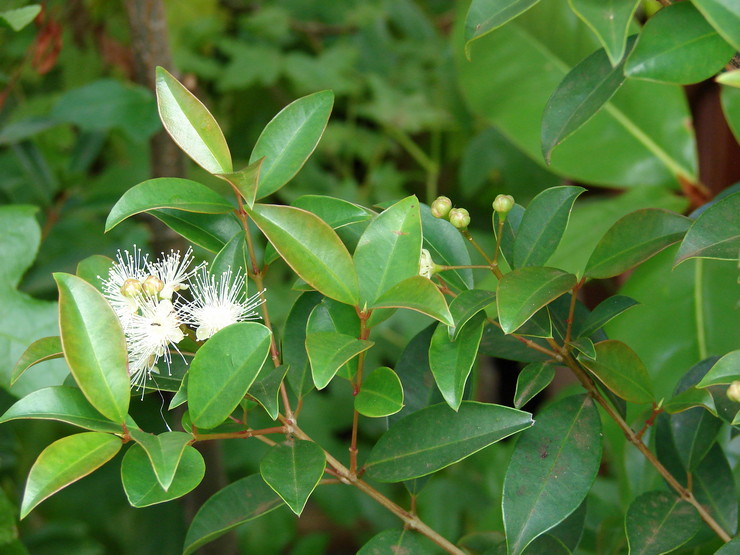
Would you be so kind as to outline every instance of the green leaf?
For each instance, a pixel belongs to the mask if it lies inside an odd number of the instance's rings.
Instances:
[[[599,112],[623,84],[626,78],[623,71],[626,58],[614,67],[604,49],[599,49],[579,63],[568,73],[552,94],[546,105],[542,118],[542,128],[541,137],[543,158],[549,163],[554,149]],[[628,50],[634,45],[634,39],[630,39]]]
[[[530,414],[512,408],[496,405],[464,401],[456,413],[445,404],[434,405],[411,414],[395,423],[379,440],[373,448],[365,465],[368,477],[381,482],[398,482],[430,474],[461,460],[502,439],[529,427],[533,424]]]
[[[159,484],[164,491],[168,491],[186,447],[193,439],[192,435],[177,431],[170,431],[156,435],[143,432],[139,430],[130,430],[131,436],[145,451],[149,459]]]
[[[249,160],[250,164],[261,158],[265,158],[260,174],[257,198],[262,198],[277,191],[293,178],[313,152],[323,134],[333,107],[334,95],[332,91],[326,90],[308,95],[293,102],[280,111],[265,127],[256,143]]]
[[[422,330],[411,338],[398,359],[395,370],[402,383],[404,398],[404,407],[400,412],[390,416],[387,422],[391,425],[407,415],[427,407],[434,402],[433,397],[438,394],[429,365],[428,353],[432,335],[437,326],[436,321]]]
[[[89,474],[114,457],[121,447],[121,439],[111,434],[96,432],[85,432],[62,438],[54,442],[43,450],[30,470],[24,493],[21,509],[21,518],[25,518],[39,503],[70,484]]]
[[[353,358],[374,345],[373,341],[361,340],[345,334],[334,332],[315,332],[306,334],[306,349],[311,367],[314,384],[319,389],[326,387],[341,367]]]
[[[64,354],[62,348],[60,337],[56,336],[42,338],[36,341],[28,347],[16,364],[11,374],[10,381],[11,386],[28,368],[44,361],[59,358],[63,358]]]
[[[419,555],[427,555],[429,552],[427,547],[422,543],[414,532],[404,529],[402,530],[388,530],[378,533],[359,549],[356,555],[384,555],[388,554]]]
[[[171,229],[189,241],[209,251],[216,253],[220,251],[242,228],[233,214],[207,214],[186,212],[178,210],[166,209],[150,210],[149,213],[161,221]]]
[[[735,537],[729,542],[723,545],[720,549],[715,552],[715,555],[734,555],[740,547],[740,537]]]
[[[236,172],[220,174],[216,174],[216,176],[226,181],[230,184],[237,194],[243,198],[249,208],[253,207],[256,197],[260,174],[264,158],[260,158],[251,163],[246,167]]]
[[[596,354],[595,360],[579,355],[578,360],[612,391],[617,395],[629,402],[636,403],[651,403],[655,401],[650,378],[647,369],[635,352],[625,343],[615,340],[607,340],[595,344]]]
[[[676,395],[668,401],[663,403],[662,407],[665,412],[669,414],[675,414],[696,407],[702,407],[709,411],[712,415],[717,416],[717,411],[713,397],[709,391],[692,387]]]
[[[454,321],[447,305],[445,298],[434,283],[425,277],[416,275],[401,282],[392,287],[377,299],[369,308],[373,309],[394,308],[404,308],[416,311],[436,319],[448,326],[454,325]]]
[[[447,328],[439,325],[433,334],[429,349],[429,362],[436,383],[444,399],[452,409],[457,411],[461,404],[468,377],[476,360],[485,322],[485,314],[480,314],[467,322],[462,328],[454,341],[450,339]]]
[[[361,389],[355,398],[354,403],[355,410],[362,415],[373,418],[385,417],[399,412],[404,407],[404,394],[402,384],[397,374],[391,369],[387,367],[379,367],[366,377],[363,381]]]
[[[718,75],[715,79],[715,81],[721,84],[726,85],[730,87],[740,87],[740,69],[735,69],[730,71],[726,71]]]
[[[639,304],[636,300],[624,295],[614,295],[601,302],[588,316],[581,329],[577,330],[576,337],[589,337],[595,333],[613,319],[627,310]]]
[[[240,231],[219,251],[208,268],[208,273],[219,280],[222,274],[231,270],[233,276],[239,272],[243,275],[247,275],[247,269],[251,268],[244,231]]]
[[[740,87],[740,84],[736,84],[734,87],[724,86],[721,87],[720,96],[722,110],[726,120],[736,140],[740,142],[740,90],[736,87]],[[738,81],[740,83],[740,78]]]
[[[133,445],[124,455],[121,465],[121,480],[128,500],[131,506],[141,508],[179,498],[193,490],[203,479],[205,472],[205,463],[201,454],[193,446],[185,446],[168,490],[163,489],[156,476],[150,459],[141,445]]]
[[[4,19],[15,32],[19,31],[31,23],[41,11],[41,5],[37,4],[33,4],[13,9],[3,10],[0,14],[0,18]]]
[[[374,216],[373,212],[361,206],[342,199],[327,196],[317,195],[304,195],[295,200],[291,205],[313,213],[323,220],[334,229],[341,228],[353,224],[369,220]]]
[[[654,81],[681,84],[688,84],[700,82],[716,74],[733,57],[734,49],[719,36],[696,8],[690,2],[673,4],[662,9],[648,20],[639,37],[637,44],[628,58],[624,73],[629,77]]]
[[[659,555],[674,551],[694,537],[700,528],[701,520],[695,508],[672,493],[659,491],[650,491],[636,498],[631,504],[626,515],[625,525],[629,547],[629,553],[637,555]]]
[[[509,334],[514,332],[539,310],[550,302],[572,289],[577,283],[576,277],[571,274],[553,268],[535,267],[526,267],[509,272],[499,282],[497,288],[497,303],[499,320],[504,333]]]
[[[190,212],[213,214],[219,214],[228,213],[234,210],[233,206],[219,195],[207,187],[191,180],[176,178],[157,178],[142,182],[125,192],[111,210],[106,221],[105,232],[109,231],[125,219],[132,216],[149,210],[167,208]]]
[[[435,218],[426,204],[420,204],[420,208],[423,236],[423,247],[427,249],[436,263],[448,266],[467,266],[471,265],[470,255],[467,249],[466,242],[461,233],[446,220]],[[472,270],[468,268],[459,268],[457,269],[443,271],[438,275],[455,287],[465,290],[470,289],[474,286]]]
[[[270,329],[256,322],[239,322],[231,325],[217,332],[199,349],[190,366],[188,385],[188,404],[192,422],[199,427],[209,429],[221,424],[239,404],[256,378],[269,352],[271,337]]]
[[[458,296],[454,298],[450,304],[449,309],[455,323],[454,327],[448,327],[448,332],[450,339],[454,341],[465,324],[479,312],[483,310],[495,302],[495,292],[481,289],[469,289],[461,292]]]
[[[555,251],[566,229],[571,210],[576,198],[585,190],[581,187],[567,186],[561,186],[547,189],[536,196],[530,203],[523,216],[517,231],[513,252],[513,264],[515,268],[544,265]]]
[[[740,191],[718,201],[702,212],[687,231],[676,256],[674,267],[690,258],[706,258],[724,260],[737,260],[740,252],[740,222],[737,216],[740,212]]]
[[[422,242],[421,219],[418,200],[414,195],[400,201],[385,210],[369,224],[361,237],[353,256],[353,260],[359,279],[361,305],[371,305],[391,288],[404,280],[419,274],[419,268]]]
[[[180,148],[198,164],[211,174],[227,174],[233,171],[231,155],[222,131],[208,109],[186,88],[162,67],[156,67],[156,85],[157,101],[160,117],[167,131]]]
[[[108,276],[109,270],[114,263],[112,259],[106,256],[100,255],[92,255],[79,262],[76,269],[76,275],[80,277],[95,287],[102,292],[102,279]]]
[[[55,273],[54,278],[59,288],[60,335],[65,357],[75,380],[87,399],[100,413],[116,422],[124,422],[128,411],[130,383],[127,367],[127,356],[126,343],[121,325],[112,308],[98,290],[80,278],[69,274]]]
[[[17,401],[0,418],[0,423],[16,419],[44,419],[57,420],[94,431],[116,433],[122,433],[123,429],[120,423],[111,422],[92,407],[80,390],[76,388],[63,386],[54,386],[34,391]],[[137,425],[128,417],[126,425],[131,429],[135,429]]]
[[[692,475],[693,479],[693,492],[698,502],[705,507],[718,523],[730,536],[734,536],[738,529],[738,502],[733,474],[730,464],[721,447],[716,442],[701,461]]]
[[[310,368],[308,357],[305,346],[308,319],[315,307],[324,297],[315,292],[308,292],[300,295],[296,300],[287,317],[282,335],[283,357],[283,363],[289,366],[287,377],[288,382],[298,398],[302,397],[313,388],[313,380],[308,377]]]
[[[707,373],[696,386],[698,388],[705,388],[712,385],[723,384],[729,384],[736,380],[740,380],[740,350],[735,350],[725,355],[715,363]]]
[[[560,539],[548,534],[540,536],[531,542],[524,551],[524,555],[570,555],[571,552]]]
[[[281,383],[289,369],[289,365],[282,365],[276,368],[272,367],[271,363],[265,363],[258,377],[259,379],[249,388],[249,396],[255,399],[265,410],[272,420],[276,420],[279,412],[279,406],[278,397]]]
[[[291,268],[306,282],[324,295],[346,304],[355,305],[359,304],[359,288],[357,274],[348,251],[331,227],[314,214],[297,208],[286,206],[256,204],[250,214],[256,224]]]
[[[466,54],[470,59],[470,43],[510,21],[536,4],[540,0],[473,0],[467,13],[465,21],[465,28]]]
[[[512,267],[514,258],[514,246],[517,232],[525,211],[521,205],[515,204],[504,222],[501,240],[500,251],[507,263]],[[500,218],[498,213],[494,211],[492,218],[492,227],[494,232],[494,236],[498,236],[498,229]]]
[[[692,3],[719,34],[736,50],[740,50],[740,6],[732,0],[693,0]]]
[[[605,49],[612,65],[616,66],[623,57],[626,49],[627,34],[635,12],[639,4],[639,0],[569,0],[569,4],[573,12],[594,32]]]
[[[509,553],[521,554],[530,542],[562,521],[579,507],[594,482],[601,462],[602,442],[600,417],[592,400],[587,395],[576,395],[564,398],[550,405],[537,416],[537,425],[522,435],[517,443],[506,473],[503,492],[503,516]]]
[[[518,375],[514,397],[514,404],[515,408],[519,409],[541,392],[551,383],[555,376],[555,370],[550,364],[541,362],[535,362],[527,365]]]
[[[672,244],[681,240],[691,224],[688,218],[667,210],[655,208],[646,208],[631,213],[618,220],[605,234],[599,242],[588,260],[585,271],[585,276],[591,278],[606,278],[618,275],[640,264]]]
[[[194,517],[187,532],[184,544],[183,555],[189,555],[208,542],[212,541],[234,528],[270,512],[283,504],[282,500],[270,487],[265,484],[260,475],[256,474],[240,479],[217,492],[204,503]]]
[[[569,343],[574,349],[586,356],[593,359],[596,357],[596,353],[594,344],[590,338],[586,337],[579,337]]]
[[[310,495],[318,484],[324,473],[326,462],[324,451],[319,445],[311,441],[293,440],[289,443],[274,445],[263,458],[260,464],[260,473],[265,482],[280,496],[296,515],[300,516]]]

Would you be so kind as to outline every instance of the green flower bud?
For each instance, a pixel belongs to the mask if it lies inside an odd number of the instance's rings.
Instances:
[[[731,400],[735,402],[740,403],[740,381],[733,381],[728,388],[726,392],[727,397]]]
[[[449,215],[449,220],[452,225],[458,229],[466,229],[471,221],[469,213],[466,209],[462,208],[455,208],[450,210]]]
[[[164,283],[160,279],[153,275],[149,275],[142,284],[143,291],[148,294],[154,296],[161,292],[164,287]]]
[[[120,290],[123,296],[130,299],[134,298],[142,292],[142,284],[136,279],[131,278],[126,280],[125,280]]]
[[[452,202],[448,197],[444,196],[440,196],[432,203],[431,208],[432,215],[437,218],[446,218],[450,212],[452,206]]]
[[[514,198],[510,195],[503,195],[499,194],[493,202],[493,209],[497,212],[502,215],[506,214],[511,211],[515,204]]]

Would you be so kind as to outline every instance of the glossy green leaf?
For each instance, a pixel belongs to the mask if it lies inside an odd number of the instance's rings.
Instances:
[[[279,404],[278,397],[281,383],[289,369],[288,365],[284,365],[274,368],[271,363],[267,362],[263,367],[258,376],[259,379],[249,388],[249,396],[253,398],[264,408],[267,413],[273,420],[277,419],[279,411]]]
[[[740,50],[740,6],[732,0],[692,0],[693,5],[700,11],[705,18],[719,34],[722,37],[736,50]]]
[[[361,390],[357,395],[354,402],[355,410],[365,416],[375,418],[388,416],[399,412],[403,407],[404,396],[402,384],[397,374],[391,369],[387,367],[379,367],[366,377],[363,381]]]
[[[216,176],[228,182],[235,191],[235,193],[241,196],[249,208],[253,207],[256,197],[261,170],[265,158],[259,158],[241,170],[230,173],[216,174]]]
[[[472,289],[463,291],[453,299],[449,306],[449,309],[455,323],[455,327],[448,327],[449,338],[454,341],[465,324],[479,312],[483,310],[495,302],[495,292],[481,289]]]
[[[353,259],[359,279],[361,305],[372,306],[376,300],[394,286],[403,281],[419,274],[419,260],[421,253],[422,235],[419,202],[414,195],[398,202],[384,211],[370,223],[364,232],[354,253]]]
[[[323,134],[333,107],[334,95],[332,91],[326,90],[308,95],[293,102],[280,111],[266,126],[257,141],[250,157],[250,164],[261,158],[265,158],[260,174],[257,198],[262,198],[278,190],[293,178],[313,152]]]
[[[709,450],[692,474],[693,480],[693,492],[698,502],[704,506],[720,525],[730,536],[734,536],[738,530],[738,501],[735,482],[730,464],[721,447],[716,442]]]
[[[324,473],[326,462],[324,451],[319,445],[311,441],[293,440],[288,443],[274,445],[263,458],[260,464],[260,473],[265,482],[280,496],[296,515],[300,516],[310,495],[318,484]]]
[[[232,212],[235,208],[222,197],[207,187],[191,180],[176,178],[157,178],[142,182],[125,192],[111,210],[106,221],[105,232],[109,231],[125,219],[139,213],[155,209],[167,208],[190,212],[213,214],[220,214]]]
[[[369,308],[373,309],[386,308],[403,308],[416,311],[438,320],[448,326],[454,325],[454,321],[447,305],[445,298],[434,283],[425,277],[415,275],[395,285],[378,298]]]
[[[359,549],[356,555],[385,555],[390,553],[394,554],[413,555],[427,555],[429,552],[427,546],[423,544],[414,532],[406,529],[400,530],[388,530],[378,533]]]
[[[155,473],[157,481],[164,491],[168,491],[186,447],[193,439],[192,435],[177,431],[164,432],[158,435],[151,434],[137,430],[130,430],[131,436],[145,451]]]
[[[256,204],[250,214],[255,223],[267,237],[278,252],[300,277],[317,290],[326,296],[347,304],[355,305],[359,303],[359,288],[357,274],[348,251],[331,227],[314,214],[297,208],[286,206]]]
[[[515,408],[519,409],[541,392],[551,383],[555,376],[555,370],[550,364],[541,362],[529,363],[518,375],[513,403]]]
[[[602,445],[600,416],[591,398],[585,395],[576,395],[564,398],[550,405],[537,416],[537,424],[519,438],[507,470],[503,492],[503,517],[509,553],[521,554],[530,542],[562,521],[579,507],[594,482],[601,462]]]
[[[577,282],[576,276],[553,268],[535,267],[525,267],[513,271],[505,275],[499,282],[497,288],[497,303],[499,319],[503,331],[507,334],[514,332],[539,310],[550,302],[573,288]]]
[[[233,214],[213,214],[193,213],[170,209],[151,210],[149,213],[161,221],[171,229],[189,241],[209,251],[216,253],[220,251],[242,228]]]
[[[156,67],[156,85],[157,101],[160,117],[166,130],[181,149],[199,165],[211,174],[223,174],[232,172],[231,154],[223,134],[215,119],[201,102],[175,78],[162,67]]]
[[[105,298],[91,285],[80,278],[69,274],[55,273],[54,277],[59,289],[60,323],[60,336],[66,360],[77,383],[87,399],[100,413],[116,422],[124,422],[128,411],[129,401],[130,379],[128,373],[126,344],[120,322]]]
[[[393,425],[394,423],[407,415],[427,407],[437,401],[433,400],[438,391],[434,383],[434,379],[431,373],[428,356],[429,347],[433,333],[436,328],[437,324],[433,323],[419,332],[407,343],[396,364],[395,371],[402,383],[404,398],[404,407],[400,412],[390,416],[388,420],[389,425]]]
[[[314,387],[310,372],[310,366],[305,344],[308,320],[314,308],[325,297],[315,292],[305,292],[298,297],[292,307],[287,317],[282,335],[283,363],[289,366],[287,380],[297,397],[301,398]]]
[[[22,519],[40,503],[47,498],[70,484],[89,474],[114,457],[121,447],[121,439],[111,434],[96,432],[84,432],[59,439],[44,449],[30,470],[24,493],[20,514]]]
[[[721,84],[736,88],[740,87],[740,69],[735,69],[730,71],[726,71],[718,75],[715,79],[715,81]]]
[[[659,491],[650,491],[640,496],[633,501],[627,511],[625,524],[630,554],[643,555],[659,555],[674,551],[689,541],[699,531],[701,520],[695,508],[672,493]]]
[[[415,412],[398,421],[381,437],[373,448],[365,465],[368,477],[381,482],[398,482],[430,474],[461,460],[498,441],[531,426],[533,422],[530,414],[512,408],[496,405],[464,401],[456,413],[445,404],[437,404]]]
[[[222,274],[231,270],[233,276],[239,272],[245,276],[247,272],[247,268],[251,268],[244,231],[241,231],[234,236],[218,253],[214,258],[208,269],[209,274],[219,279]]]
[[[183,555],[189,555],[208,542],[212,541],[234,528],[270,512],[283,504],[282,500],[263,480],[259,474],[255,474],[236,481],[216,493],[203,504],[193,519],[187,532],[184,544]]]
[[[519,148],[531,158],[541,163],[541,115],[550,96],[573,66],[599,47],[595,35],[569,8],[566,2],[540,2],[522,16],[473,43],[473,62],[465,62],[460,51],[457,60],[460,89],[473,112],[494,124]],[[680,123],[690,117],[683,92],[675,87],[636,80],[628,80],[602,110],[557,149],[553,156],[551,170],[578,182],[632,188],[676,182],[672,175],[680,174],[695,180],[696,162],[693,131]],[[660,98],[661,102],[644,103],[644,98]],[[462,44],[462,25],[460,25],[457,44]]]
[[[269,352],[271,337],[270,329],[256,322],[240,322],[229,326],[216,333],[199,349],[190,366],[188,386],[188,404],[192,422],[202,428],[213,428],[224,421],[242,400],[257,376]]]
[[[426,204],[420,204],[420,209],[423,234],[423,247],[429,251],[435,263],[448,266],[468,266],[472,264],[465,240],[458,230],[451,225],[447,220],[435,218]],[[453,286],[463,290],[470,289],[474,286],[472,269],[467,268],[441,271],[438,275]]]
[[[576,510],[572,513],[563,521],[555,527],[549,530],[547,536],[552,536],[560,540],[571,551],[575,552],[584,534],[584,528],[586,523],[588,499],[587,497]]]
[[[517,232],[525,211],[523,207],[516,203],[504,222],[501,239],[500,252],[511,268],[513,266],[514,254],[514,246]],[[494,236],[498,236],[499,214],[494,211],[492,218],[492,227],[494,232]]]
[[[92,255],[79,262],[76,269],[76,275],[80,277],[95,287],[102,292],[102,281],[108,274],[110,268],[113,264],[113,260],[107,256],[99,255]]]
[[[40,339],[31,344],[21,356],[14,368],[11,374],[10,381],[11,385],[29,368],[44,361],[59,358],[63,358],[64,354],[62,350],[61,339],[57,336],[53,336]]]
[[[473,0],[466,15],[465,22],[466,55],[470,58],[470,43],[475,40],[487,34],[521,14],[536,4],[540,0]]]
[[[606,278],[618,275],[640,264],[672,244],[681,240],[692,222],[687,218],[667,210],[652,208],[647,208],[630,213],[616,222],[601,239],[588,260],[584,276],[592,278]]]
[[[613,319],[629,309],[639,304],[636,300],[624,295],[614,295],[601,302],[588,316],[582,327],[577,330],[576,336],[581,337],[588,337],[592,335]]]
[[[455,340],[451,340],[445,326],[438,326],[433,335],[429,349],[429,362],[436,383],[444,399],[453,410],[458,410],[462,401],[466,382],[476,360],[485,322],[485,314],[480,313],[464,324]]]
[[[688,84],[700,82],[716,74],[733,56],[734,50],[709,24],[691,2],[682,2],[667,6],[648,20],[641,33],[635,48],[629,56],[625,68],[625,74],[629,77],[654,81],[681,84]]]
[[[565,77],[549,98],[542,117],[542,128],[541,137],[543,158],[549,163],[554,149],[600,111],[622,85],[625,80],[624,70],[625,58],[614,67],[604,49],[599,49],[576,65]],[[634,44],[634,39],[630,38],[628,52]]]
[[[586,337],[579,337],[569,343],[572,348],[573,348],[587,357],[592,358],[592,359],[596,357],[596,352],[595,347],[593,342],[590,338]]]
[[[120,423],[112,422],[93,408],[79,389],[65,386],[54,386],[34,391],[14,403],[0,418],[0,423],[16,419],[44,419],[57,420],[94,431],[116,433],[122,433],[123,429]],[[136,428],[135,423],[128,417],[126,423],[129,428]]]
[[[596,354],[595,360],[579,355],[578,360],[612,391],[620,397],[632,403],[650,403],[655,401],[650,378],[647,369],[634,351],[626,344],[616,340],[607,340],[595,344]]]
[[[636,10],[639,4],[639,0],[569,0],[569,4],[574,13],[591,28],[606,51],[612,65],[616,66],[623,57],[626,49],[626,41],[629,28]]]
[[[585,189],[573,186],[561,186],[547,189],[539,194],[532,200],[524,214],[517,230],[513,251],[513,263],[515,268],[544,265],[555,251],[566,229],[571,210],[576,199]]]
[[[193,490],[203,479],[205,472],[205,463],[201,454],[193,446],[185,446],[178,461],[173,478],[169,487],[165,490],[159,482],[152,467],[151,461],[147,453],[141,445],[132,445],[124,455],[121,465],[121,480],[128,500],[131,506],[138,508],[145,507],[179,498]]]
[[[373,341],[361,340],[348,335],[335,332],[316,332],[307,333],[305,343],[307,352],[311,367],[314,384],[319,389],[326,387],[341,367],[353,358],[374,345]]]
[[[19,31],[31,23],[41,11],[41,5],[37,4],[33,4],[13,9],[7,9],[0,12],[0,18],[6,21],[11,28],[15,31]]]
[[[529,544],[522,554],[526,555],[570,555],[571,552],[560,539],[548,534],[545,534],[538,537]]]
[[[293,206],[308,211],[318,216],[334,229],[341,228],[352,224],[362,222],[373,218],[373,212],[361,206],[342,199],[327,196],[317,195],[305,195],[300,197],[290,204]]]
[[[716,417],[717,411],[713,397],[709,391],[691,387],[673,397],[669,400],[663,403],[662,407],[665,412],[669,414],[675,414],[696,407],[703,407]]]
[[[705,388],[712,385],[723,384],[729,384],[736,380],[740,380],[740,350],[735,350],[725,355],[715,363],[707,373],[696,386],[698,388]]]
[[[740,207],[740,191],[718,201],[702,212],[687,231],[676,256],[675,266],[690,258],[707,258],[723,260],[737,260],[740,252]]]
[[[740,548],[740,537],[735,537],[729,542],[723,545],[720,549],[715,552],[715,555],[733,555],[737,553]]]
[[[735,88],[740,86],[740,79],[738,84],[732,87],[728,86],[721,87],[720,96],[722,110],[726,120],[736,140],[740,142],[740,88]]]

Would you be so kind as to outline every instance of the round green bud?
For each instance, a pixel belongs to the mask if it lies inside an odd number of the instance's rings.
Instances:
[[[740,403],[740,381],[733,381],[728,388],[726,392],[727,397],[731,400],[735,402]]]
[[[499,194],[493,202],[493,209],[501,215],[506,214],[511,211],[515,204],[514,198],[510,195],[505,195]]]
[[[449,215],[449,220],[452,225],[458,229],[466,229],[470,223],[470,217],[469,213],[466,209],[462,208],[455,208],[450,210]]]
[[[450,212],[452,206],[452,202],[448,197],[444,196],[440,196],[431,204],[431,211],[433,216],[437,218],[446,218]]]
[[[160,279],[153,275],[149,275],[142,284],[143,291],[148,294],[153,296],[158,294],[162,291],[164,287],[164,283]]]
[[[134,298],[142,292],[142,285],[140,281],[136,279],[132,278],[125,280],[120,289],[122,295],[127,298]]]

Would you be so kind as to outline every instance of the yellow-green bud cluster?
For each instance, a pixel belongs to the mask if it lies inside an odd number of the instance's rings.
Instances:
[[[463,230],[467,228],[470,223],[471,219],[469,213],[466,209],[462,208],[454,208],[450,210],[449,216],[449,220],[452,225],[458,229]]]
[[[434,217],[442,219],[448,216],[452,207],[452,202],[448,197],[444,196],[440,196],[431,204],[431,212]]]
[[[493,209],[497,212],[502,216],[507,213],[511,211],[515,204],[515,200],[511,195],[507,195],[499,194],[493,202]]]

